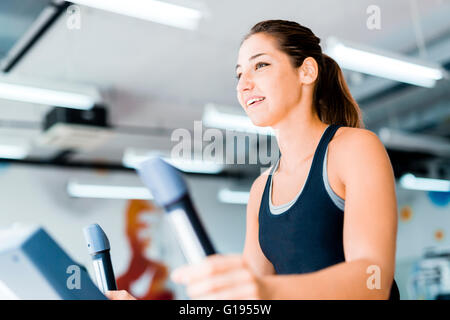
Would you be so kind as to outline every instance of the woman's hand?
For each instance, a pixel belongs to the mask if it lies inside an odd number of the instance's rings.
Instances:
[[[136,298],[131,295],[125,290],[116,290],[114,291],[106,291],[105,294],[108,299],[113,300],[137,300]]]
[[[254,275],[244,261],[241,255],[216,255],[207,256],[200,264],[182,266],[172,272],[171,277],[173,281],[187,286],[187,294],[193,299],[211,299],[226,300],[243,299],[247,300],[262,299],[268,299],[262,281]]]

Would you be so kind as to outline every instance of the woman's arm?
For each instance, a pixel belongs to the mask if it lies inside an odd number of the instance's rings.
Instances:
[[[251,269],[255,275],[260,276],[274,274],[274,268],[270,261],[264,255],[259,244],[259,226],[258,219],[260,203],[268,175],[268,170],[255,180],[251,188],[247,206],[246,225],[246,235],[243,253],[243,260]]]
[[[345,204],[343,240],[346,261],[310,274],[265,276],[262,280],[266,288],[265,292],[271,292],[271,299],[388,299],[393,279],[395,266],[395,247],[397,224],[397,206],[395,192],[395,182],[392,167],[383,145],[375,134],[367,130],[347,128],[335,149],[337,150],[333,157],[338,163],[339,176],[345,186],[346,195]],[[380,270],[380,288],[376,288],[377,283],[374,278],[376,270]]]

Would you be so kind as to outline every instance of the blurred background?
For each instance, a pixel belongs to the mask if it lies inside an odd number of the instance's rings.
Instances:
[[[73,2],[44,0],[1,0],[0,9],[0,228],[7,228],[16,223],[42,225],[74,259],[92,271],[81,229],[91,223],[99,223],[110,237],[112,259],[120,289],[125,288],[141,299],[167,299],[184,297],[184,293],[167,279],[167,272],[185,261],[160,208],[155,206],[133,169],[137,161],[154,153],[170,159],[183,137],[193,155],[193,161],[174,162],[185,174],[194,202],[217,249],[222,253],[241,252],[244,244],[246,204],[251,183],[269,163],[260,160],[250,164],[250,157],[260,153],[263,142],[274,143],[271,135],[250,125],[236,98],[236,81],[234,69],[241,40],[254,24],[265,19],[293,20],[310,28],[322,41],[322,48],[341,64],[352,93],[362,109],[366,127],[377,134],[385,145],[393,166],[397,183],[398,223],[396,278],[403,299],[433,299],[450,292],[450,85],[446,72],[450,67],[450,0],[321,0],[313,1],[281,0],[210,1],[200,0],[126,1],[81,0]],[[234,138],[225,136],[225,129],[233,129],[236,136],[247,135],[243,149],[224,152],[222,163],[202,161],[201,154],[210,139],[203,136],[206,132],[223,134],[225,145],[234,145]],[[237,154],[248,160],[240,163],[234,159]]]

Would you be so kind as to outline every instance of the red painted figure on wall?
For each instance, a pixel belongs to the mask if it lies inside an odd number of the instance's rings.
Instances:
[[[146,292],[142,296],[134,295],[137,299],[144,300],[169,300],[173,299],[173,293],[169,290],[165,288],[165,284],[168,277],[168,268],[163,263],[147,258],[145,252],[151,242],[151,237],[144,238],[139,236],[141,230],[149,229],[150,225],[142,221],[141,217],[145,214],[154,214],[156,211],[154,206],[150,202],[143,200],[130,200],[127,207],[126,218],[126,234],[130,244],[131,254],[131,260],[126,271],[116,279],[119,290],[127,290],[129,293],[133,291],[131,286],[144,276],[148,276],[151,280]]]

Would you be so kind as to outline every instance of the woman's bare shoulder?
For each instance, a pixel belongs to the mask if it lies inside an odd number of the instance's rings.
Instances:
[[[376,163],[389,162],[389,158],[382,142],[375,133],[367,129],[346,127],[339,128],[330,144],[332,147],[332,157],[338,168],[339,176],[343,182],[345,179],[344,174],[353,172],[352,168],[359,166],[365,167],[370,164]]]
[[[336,150],[342,152],[340,153],[348,154],[348,151],[356,151],[360,152],[369,149],[378,148],[383,145],[380,140],[376,134],[368,129],[360,128],[344,127],[340,127],[333,138],[332,143],[336,146]]]
[[[260,201],[261,201],[267,180],[273,166],[271,166],[260,174],[254,181],[251,187],[250,192],[248,206],[258,210]]]

